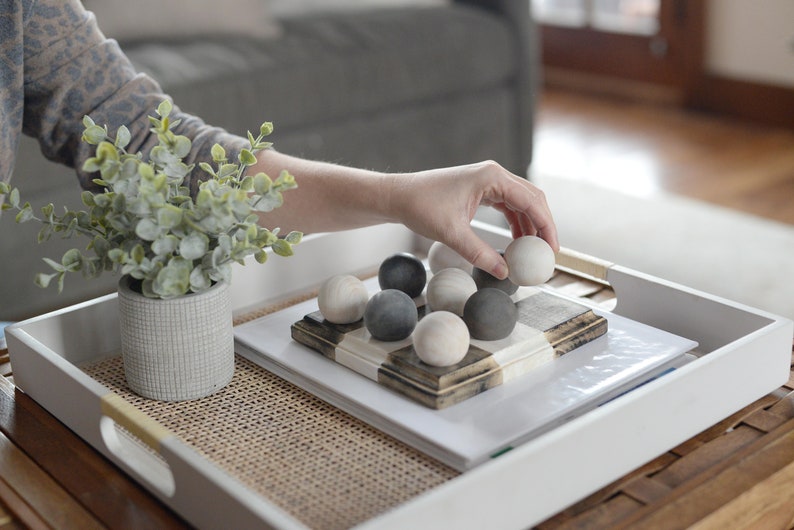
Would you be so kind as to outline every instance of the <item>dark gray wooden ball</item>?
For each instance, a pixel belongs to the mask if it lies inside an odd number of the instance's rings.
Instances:
[[[427,282],[427,275],[423,262],[413,255],[408,253],[397,253],[385,259],[380,265],[378,275],[379,285],[382,290],[392,289],[396,289],[406,293],[409,297],[414,298],[420,295],[424,289]]]
[[[481,340],[498,340],[510,336],[517,322],[518,312],[517,307],[508,294],[499,289],[486,287],[471,295],[464,306],[463,319],[467,326],[472,337]]]
[[[396,341],[404,339],[411,335],[418,321],[418,313],[416,305],[410,296],[398,289],[388,289],[379,292],[372,296],[366,306],[363,319],[367,329],[375,339],[383,341]]]
[[[499,289],[510,295],[514,294],[519,286],[507,278],[500,280],[489,273],[481,269],[475,267],[472,271],[472,276],[476,284],[478,289],[491,288]],[[504,257],[504,251],[502,250],[497,251]]]

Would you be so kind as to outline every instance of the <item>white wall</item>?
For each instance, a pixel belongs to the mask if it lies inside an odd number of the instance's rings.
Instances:
[[[739,80],[794,87],[794,0],[709,0],[706,33],[706,55],[707,69],[712,73]]]

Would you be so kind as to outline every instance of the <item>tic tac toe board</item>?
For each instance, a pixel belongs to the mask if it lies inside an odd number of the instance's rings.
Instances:
[[[331,404],[458,470],[467,470],[551,430],[633,388],[687,363],[692,358],[685,354],[697,345],[692,341],[595,307],[586,306],[588,312],[607,321],[607,332],[596,338],[559,356],[552,351],[553,361],[542,363],[509,381],[442,409],[431,408],[366,376],[340,363],[291,338],[293,325],[318,311],[317,300],[313,298],[282,310],[235,327],[236,351],[240,354]],[[380,290],[376,278],[364,281],[371,295]],[[545,288],[521,288],[520,298],[526,297],[526,289],[537,290],[537,294],[552,294]],[[330,349],[330,341],[315,345]],[[378,371],[373,364],[369,370]]]
[[[434,367],[422,362],[415,353],[410,337],[401,341],[387,342],[374,339],[361,321],[343,325],[327,322],[319,311],[312,312],[291,326],[293,339],[372,380],[424,405],[436,409],[445,408],[517,378],[605,334],[608,327],[607,320],[587,307],[574,301],[537,288],[522,288],[512,297],[518,309],[518,321],[512,333],[504,339],[491,341],[471,339],[469,350],[462,361],[450,367]],[[419,297],[417,309],[420,319],[426,314],[427,306]]]

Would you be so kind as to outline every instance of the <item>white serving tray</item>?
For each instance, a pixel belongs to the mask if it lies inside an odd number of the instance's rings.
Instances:
[[[458,528],[526,528],[545,519],[779,387],[789,379],[792,321],[599,260],[564,252],[558,258],[558,267],[578,271],[611,284],[617,296],[616,314],[698,342],[701,358],[568,422],[361,525],[365,528],[453,527]],[[301,523],[263,497],[252,492],[76,366],[119,353],[119,341],[116,326],[116,295],[107,296],[6,327],[16,385],[191,523],[202,528],[259,528],[266,526],[301,528]],[[234,270],[233,301],[237,314],[314,289],[329,275],[373,271],[388,254],[408,249],[423,252],[429,244],[398,225],[385,225],[361,230],[307,237],[290,260],[274,258],[262,270],[256,264]],[[504,248],[510,237],[507,231],[474,222],[475,231],[496,248]],[[123,426],[152,448],[159,458],[117,434],[116,424]]]

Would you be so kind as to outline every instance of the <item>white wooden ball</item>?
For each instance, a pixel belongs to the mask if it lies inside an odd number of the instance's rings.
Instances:
[[[473,266],[455,251],[443,243],[436,241],[431,246],[428,253],[428,264],[431,271],[435,274],[446,268],[458,268],[470,274],[472,270]]]
[[[555,256],[551,247],[542,238],[535,236],[523,236],[512,241],[505,250],[504,257],[508,267],[508,278],[517,285],[526,286],[539,285],[550,279],[553,274],[555,266]]]
[[[440,367],[450,366],[459,363],[465,356],[468,351],[470,340],[468,328],[460,317],[450,312],[444,311],[439,311],[428,314],[420,320],[412,334],[414,349],[418,357],[427,364]]]
[[[318,303],[320,311],[324,318],[330,322],[337,324],[346,324],[358,321],[363,317],[367,303],[369,299],[369,294],[365,285],[360,279],[350,275],[338,275],[330,278],[323,283],[318,294]]]
[[[462,316],[464,306],[469,297],[478,290],[476,283],[471,275],[458,268],[446,268],[433,275],[427,286],[426,298],[431,311],[448,311]]]

